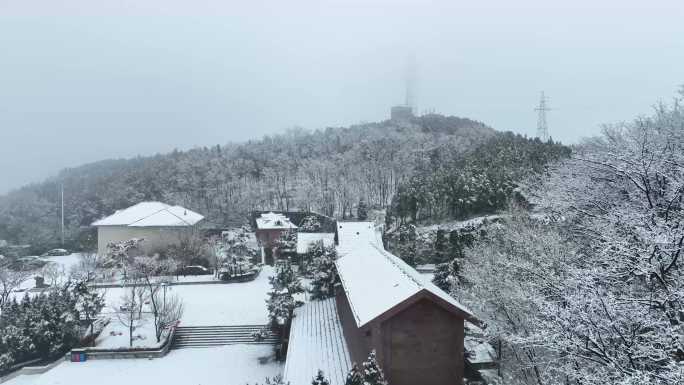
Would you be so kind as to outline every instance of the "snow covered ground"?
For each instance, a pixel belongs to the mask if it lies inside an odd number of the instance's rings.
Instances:
[[[183,299],[185,310],[181,322],[181,326],[234,325],[259,324],[265,324],[267,320],[266,300],[270,286],[267,278],[274,274],[271,266],[265,266],[255,281],[240,283],[196,285],[180,285],[167,287],[167,295],[177,295]],[[119,307],[124,292],[124,288],[105,288],[107,306],[103,312],[110,313],[113,322],[118,322],[113,314],[114,310]]]
[[[224,347],[172,350],[167,356],[157,359],[136,359],[96,360],[79,363],[64,362],[44,374],[19,376],[2,385],[95,385],[148,384],[183,385],[221,385],[232,384],[239,385],[263,382],[265,377],[272,377],[282,373],[282,364],[273,360],[273,347],[268,345],[229,345]]]
[[[96,340],[95,347],[99,349],[113,349],[126,348],[130,347],[129,336],[129,332],[126,326],[121,323],[116,317],[113,317],[108,324],[102,331]],[[163,334],[160,342],[156,342],[156,336],[154,324],[152,317],[146,317],[141,325],[137,326],[133,334],[134,338],[133,343],[133,348],[159,348],[165,340],[167,333]]]

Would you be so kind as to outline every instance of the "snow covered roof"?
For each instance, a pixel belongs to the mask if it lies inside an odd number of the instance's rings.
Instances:
[[[308,250],[311,244],[317,242],[322,241],[324,246],[329,247],[334,246],[334,233],[309,233],[297,232],[297,254],[305,254]]]
[[[339,245],[338,252],[340,256],[336,262],[337,270],[358,327],[362,327],[382,315],[408,300],[429,297],[447,309],[463,315],[465,319],[475,320],[471,312],[448,294],[439,288],[402,260],[383,249],[382,244],[378,242],[377,232],[372,222],[343,222],[338,224]]]
[[[293,384],[310,384],[319,369],[324,372],[325,377],[329,379],[331,385],[345,385],[346,376],[352,365],[350,356],[338,315],[335,299],[331,298],[325,300],[309,302],[296,309],[291,328],[287,357],[283,375],[286,382]]]
[[[159,202],[142,202],[133,206],[116,212],[112,215],[99,220],[91,224],[94,226],[118,226],[141,227],[173,227],[192,226],[204,219],[204,216],[180,206],[172,206]]]
[[[261,214],[261,216],[256,219],[257,229],[295,229],[298,227],[290,222],[290,221],[285,215],[277,213],[269,212],[270,213]]]

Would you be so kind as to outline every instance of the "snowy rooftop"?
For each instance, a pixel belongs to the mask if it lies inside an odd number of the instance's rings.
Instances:
[[[334,233],[308,233],[298,232],[297,237],[297,254],[305,254],[308,250],[311,244],[317,242],[322,241],[324,246],[329,247],[334,246]]]
[[[338,316],[335,299],[331,298],[326,300],[309,302],[294,311],[296,315],[293,319],[286,363],[284,371],[284,379],[292,384],[310,384],[319,369],[324,372],[325,377],[329,379],[331,385],[344,385],[347,373],[351,368],[351,360]]]
[[[261,216],[256,219],[257,229],[295,229],[298,227],[291,222],[285,215],[277,213],[269,212],[270,213],[261,214]]]
[[[197,213],[179,206],[172,206],[159,202],[142,202],[133,206],[116,212],[112,215],[94,222],[92,226],[119,226],[142,227],[166,227],[191,226],[201,221],[204,217]]]
[[[338,273],[355,317],[358,328],[365,325],[406,300],[423,295],[434,298],[448,309],[462,314],[467,319],[473,319],[472,313],[452,297],[436,286],[399,258],[384,250],[379,242],[375,226],[370,222],[343,222],[338,225],[339,243],[338,253],[340,257],[336,262]]]

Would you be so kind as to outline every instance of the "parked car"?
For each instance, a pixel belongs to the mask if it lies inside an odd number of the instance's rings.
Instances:
[[[65,249],[57,248],[58,249],[53,249],[46,252],[41,256],[63,256],[70,255],[70,253],[69,251]]]
[[[213,274],[212,271],[202,266],[198,265],[189,265],[191,266],[186,266],[181,268],[177,270],[177,275],[208,275]]]

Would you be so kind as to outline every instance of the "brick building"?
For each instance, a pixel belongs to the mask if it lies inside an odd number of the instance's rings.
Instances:
[[[453,385],[462,383],[464,371],[464,322],[478,323],[471,312],[400,259],[383,249],[379,233],[372,222],[340,222],[337,229],[339,238],[337,268],[339,277],[334,304],[322,305],[310,303],[296,313],[285,372],[286,379],[294,383],[312,376],[306,362],[313,357],[326,357],[317,362],[318,367],[331,374],[331,385],[343,385],[343,376],[338,374],[348,370],[350,362],[362,363],[372,350],[376,351],[378,361],[391,385]],[[311,346],[322,346],[322,352],[311,352]],[[313,333],[303,330],[314,326],[317,332]],[[339,333],[343,338],[342,342],[336,337]],[[308,351],[305,357],[302,351]]]

